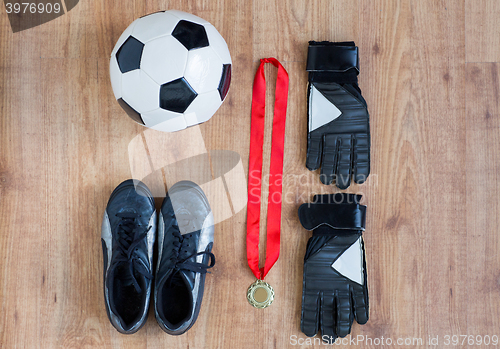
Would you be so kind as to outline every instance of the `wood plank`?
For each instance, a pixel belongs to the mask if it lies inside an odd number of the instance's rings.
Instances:
[[[462,244],[466,236],[464,231],[466,211],[462,201],[466,193],[463,184],[465,180],[465,92],[463,82],[465,77],[464,32],[464,3],[456,1],[413,1],[412,56],[414,66],[411,79],[412,93],[406,123],[407,170],[405,174],[406,196],[406,217],[411,218],[408,233],[414,236],[409,239],[407,248],[414,251],[414,263],[408,264],[418,283],[413,286],[418,295],[418,303],[414,303],[414,316],[417,320],[419,328],[414,331],[423,336],[427,335],[466,334],[467,323],[462,315],[466,312],[467,289],[460,279],[466,270],[465,257],[467,248]],[[437,31],[443,34],[436,36]]]
[[[466,62],[496,62],[500,61],[500,28],[498,24],[498,19],[500,15],[500,2],[493,0],[465,0],[466,12],[465,24],[466,36]]]
[[[0,277],[0,302],[2,311],[0,317],[0,344],[6,347],[40,347],[40,308],[43,279],[40,265],[46,257],[43,248],[43,229],[44,197],[39,188],[44,188],[43,175],[43,164],[41,160],[41,149],[45,141],[42,134],[39,121],[33,119],[33,115],[39,115],[41,100],[39,92],[41,85],[39,78],[39,61],[6,59],[1,62],[0,74],[2,78],[0,132],[2,154],[0,162],[0,209],[2,233],[0,235],[1,260]]]
[[[322,0],[308,1],[304,0],[296,1],[273,1],[257,0],[253,2],[254,16],[253,26],[254,30],[254,61],[262,58],[274,56],[281,61],[300,61],[305,62],[307,57],[307,41],[312,40],[321,41],[323,40],[338,41],[358,40],[358,0],[341,0],[334,1]]]
[[[412,10],[410,1],[363,1],[360,10],[360,33],[365,33],[358,42],[360,53],[360,66],[359,83],[370,112],[371,142],[371,173],[365,185],[360,186],[355,190],[363,195],[368,210],[367,225],[364,235],[367,261],[368,284],[370,295],[370,320],[365,326],[354,326],[354,333],[371,337],[417,336],[418,322],[413,318],[416,311],[414,303],[421,299],[414,289],[414,275],[406,271],[411,268],[414,254],[419,253],[410,247],[414,241],[410,231],[413,217],[406,212],[408,190],[405,177],[408,170],[407,155],[407,126],[408,112],[410,108],[412,60],[411,42],[412,26]]]
[[[498,151],[500,142],[500,131],[499,84],[500,80],[499,65],[495,63],[469,64],[466,69],[466,140],[467,150],[466,165],[467,177],[466,181],[467,233],[467,286],[468,290],[467,305],[467,315],[468,333],[484,335],[491,335],[499,329],[499,314],[500,296],[498,289],[498,273],[500,262],[498,251],[500,244],[498,229],[500,210],[498,199],[500,192],[500,173],[499,169],[500,155]]]

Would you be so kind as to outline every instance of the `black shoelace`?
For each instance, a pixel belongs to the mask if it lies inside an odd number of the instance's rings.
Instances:
[[[208,269],[212,268],[215,264],[215,257],[213,253],[208,251],[195,252],[194,245],[190,245],[191,240],[193,233],[182,235],[178,232],[174,232],[173,234],[176,239],[173,243],[173,251],[174,253],[170,260],[173,264],[174,271],[170,280],[174,280],[173,275],[174,275],[182,270],[192,271],[191,272],[204,274],[209,273]],[[190,259],[200,255],[208,255],[210,259],[210,263],[208,265],[201,263],[191,261]]]
[[[134,221],[141,215],[128,212],[116,213],[116,216],[122,218],[122,220],[118,226],[118,232],[116,240],[119,253],[114,260],[115,265],[120,262],[125,262],[128,266],[131,280],[135,290],[139,293],[141,292],[141,288],[135,276],[134,271],[136,271],[148,279],[152,279],[153,275],[148,270],[144,264],[134,253],[137,249],[137,246],[143,241],[151,227],[146,228],[139,225]]]

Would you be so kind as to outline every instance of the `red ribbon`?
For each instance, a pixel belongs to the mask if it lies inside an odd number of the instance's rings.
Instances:
[[[279,258],[282,191],[282,180],[285,130],[289,80],[288,74],[279,61],[274,58],[262,59],[254,80],[253,90],[251,132],[249,162],[248,202],[247,207],[247,258],[249,266],[256,277],[262,280]],[[259,269],[259,232],[262,174],[262,161],[264,134],[266,85],[264,71],[264,63],[270,63],[278,68],[273,124],[271,152],[267,226],[267,239],[266,258],[264,267]]]

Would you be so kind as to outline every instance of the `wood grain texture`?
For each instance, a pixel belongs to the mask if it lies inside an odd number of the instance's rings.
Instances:
[[[325,40],[347,41],[357,40],[358,18],[358,0],[349,0],[335,1],[321,0],[309,1],[305,0],[295,1],[275,1],[257,0],[253,2],[254,20],[254,60],[265,57],[276,55],[280,61],[305,61],[307,54],[307,45],[303,45],[310,40],[320,41]]]
[[[419,253],[414,246],[415,238],[408,226],[414,220],[405,213],[408,197],[405,175],[407,171],[407,154],[408,142],[406,137],[408,112],[411,95],[411,74],[412,68],[411,45],[411,21],[412,11],[410,2],[363,1],[360,11],[360,32],[368,32],[372,34],[360,37],[360,86],[368,104],[370,116],[372,151],[371,174],[366,184],[357,189],[364,195],[371,219],[367,221],[367,229],[364,235],[367,256],[368,282],[371,294],[370,305],[371,318],[367,325],[355,327],[359,334],[377,338],[386,333],[398,333],[403,336],[416,332],[413,316],[419,311],[415,309],[415,274],[410,272],[415,261],[415,255]],[[405,258],[405,254],[411,254],[412,258]],[[401,276],[394,278],[395,273]],[[378,260],[381,256],[383,263]]]
[[[419,347],[443,348],[446,335],[498,335],[500,310],[499,275],[499,136],[500,63],[466,63],[470,62],[499,62],[498,2],[494,0],[383,0],[245,1],[173,0],[135,1],[82,1],[69,13],[39,27],[13,34],[3,9],[0,20],[0,348],[261,348],[324,347],[320,345],[294,345],[290,339],[307,340],[300,330],[303,255],[310,235],[298,222],[297,207],[315,194],[338,192],[338,188],[322,186],[316,173],[305,169],[307,121],[305,64],[308,40],[355,41],[360,48],[360,84],[370,112],[372,147],[372,173],[364,185],[352,185],[347,191],[362,194],[369,210],[365,238],[370,299],[370,320],[365,326],[353,325],[352,336],[368,336],[373,342],[348,347],[376,348],[375,338],[423,339]],[[133,336],[120,335],[107,320],[102,293],[101,218],[113,187],[133,175],[143,178],[155,194],[158,207],[166,190],[180,178],[198,181],[208,193],[217,222],[214,251],[218,261],[207,278],[202,308],[195,326],[182,336],[169,336],[160,330],[151,311],[146,326]],[[113,98],[108,72],[110,51],[123,30],[138,16],[173,7],[210,20],[226,39],[233,59],[232,84],[226,101],[211,120],[195,128],[171,135],[145,129],[129,120]],[[282,239],[280,258],[266,279],[276,290],[275,304],[265,310],[252,309],[246,301],[246,288],[255,280],[247,265],[245,243],[246,212],[245,202],[250,129],[251,89],[259,58],[278,57],[291,76],[284,160]],[[275,68],[267,66],[268,102],[266,125],[271,125]],[[266,127],[264,176],[269,172],[270,128]],[[429,337],[438,337],[438,345],[428,344]],[[415,348],[417,341],[399,348]]]
[[[432,2],[414,1],[412,5],[413,18],[412,49],[413,60],[411,110],[408,114],[408,166],[406,182],[408,199],[407,216],[413,219],[412,227],[418,244],[421,249],[415,257],[417,271],[422,281],[416,288],[417,293],[426,298],[419,305],[418,313],[423,309],[434,316],[424,319],[420,329],[421,333],[462,333],[467,329],[463,318],[466,290],[462,286],[461,276],[465,273],[466,250],[463,244],[464,238],[465,212],[462,199],[465,194],[463,184],[466,174],[456,169],[465,167],[464,69],[464,31],[462,27],[464,20],[464,7],[462,3],[454,1]],[[442,36],[428,37],[429,32],[441,32]],[[433,275],[431,280],[425,275]]]
[[[498,25],[498,19],[500,15],[500,2],[492,0],[465,0],[466,12],[466,58],[467,62],[496,62],[500,61],[500,28]]]
[[[500,142],[500,129],[499,86],[500,80],[499,67],[498,63],[484,63],[480,64],[468,64],[466,74],[466,82],[467,145],[466,160],[467,178],[466,182],[467,232],[467,256],[476,256],[467,260],[468,290],[467,305],[467,321],[470,332],[490,332],[499,328],[499,309],[500,295],[499,288],[500,276],[498,268],[491,267],[499,264],[499,254],[495,252],[500,248],[500,240],[497,232],[500,214],[500,209],[498,198],[500,191],[500,156],[498,149]],[[472,305],[480,298],[485,306],[479,307]]]

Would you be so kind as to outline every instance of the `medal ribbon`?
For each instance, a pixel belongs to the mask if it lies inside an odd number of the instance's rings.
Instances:
[[[262,59],[254,80],[252,102],[250,148],[249,161],[249,175],[247,213],[247,258],[249,266],[255,276],[262,281],[279,257],[282,192],[282,181],[285,128],[289,81],[288,74],[279,61],[274,58]],[[275,102],[270,163],[270,171],[267,226],[267,237],[266,258],[264,267],[259,269],[259,231],[261,198],[263,149],[265,117],[266,84],[264,70],[264,63],[270,63],[278,68],[275,96]]]

